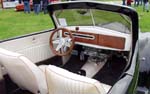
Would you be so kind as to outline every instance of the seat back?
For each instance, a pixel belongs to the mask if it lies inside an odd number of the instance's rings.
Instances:
[[[0,65],[1,63],[3,67],[4,66],[9,76],[13,82],[17,84],[20,88],[28,90],[33,93],[36,94],[38,93],[43,94],[47,94],[47,86],[45,76],[43,72],[33,63],[28,59],[22,55],[17,53],[12,52],[4,49],[0,48]]]
[[[49,94],[106,94],[106,93],[103,87],[100,82],[97,81],[93,79],[89,78],[79,75],[72,73],[66,70],[62,69],[61,68],[50,65],[46,68],[46,77],[48,85]]]

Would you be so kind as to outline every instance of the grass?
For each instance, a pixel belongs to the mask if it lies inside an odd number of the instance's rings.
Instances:
[[[0,40],[2,39],[6,39],[8,38],[17,36],[39,31],[52,28],[53,26],[52,22],[48,14],[46,15],[45,15],[42,13],[38,14],[40,15],[35,15],[34,13],[28,14],[23,13],[25,12],[15,12],[14,9],[7,9],[5,10],[1,10],[0,13]]]
[[[137,7],[134,8],[138,11],[139,18],[139,21],[140,25],[139,23],[141,31],[144,32],[150,32],[150,12],[145,12],[147,11],[143,12],[143,7],[141,6]]]

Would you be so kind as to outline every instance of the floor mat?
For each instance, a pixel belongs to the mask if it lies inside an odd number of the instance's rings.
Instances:
[[[36,63],[37,66],[42,65],[49,65],[49,64],[57,66],[61,66],[62,64],[62,60],[60,56],[55,56],[51,58],[40,62]]]
[[[87,58],[86,56],[84,61],[81,61],[79,56],[73,55],[72,55],[68,62],[61,68],[63,68],[69,70],[71,72],[79,74],[78,72],[79,72],[81,68],[85,63],[87,59]]]
[[[5,84],[6,88],[6,94],[34,94],[30,92],[29,91],[20,89],[17,85],[13,82],[12,81],[8,75],[6,75],[4,76],[6,85]]]
[[[116,80],[117,82],[122,73],[126,65],[126,61],[123,59],[121,59],[114,57],[113,60],[107,62],[104,66],[93,78],[99,80],[101,82],[112,86],[113,85],[116,83]]]

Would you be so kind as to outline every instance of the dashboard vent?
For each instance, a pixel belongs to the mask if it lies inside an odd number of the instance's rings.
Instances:
[[[80,38],[93,40],[95,39],[95,36],[87,34],[74,33],[71,34],[76,38]],[[68,32],[64,32],[64,35],[67,36],[69,35]]]

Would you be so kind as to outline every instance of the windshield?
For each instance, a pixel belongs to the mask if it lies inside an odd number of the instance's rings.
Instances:
[[[105,28],[113,30],[124,33],[130,33],[131,27],[131,23],[130,18],[129,18],[126,16],[122,14],[106,11],[94,9],[66,9],[64,10],[59,10],[55,11],[55,16],[59,25],[62,26],[96,26]]]

